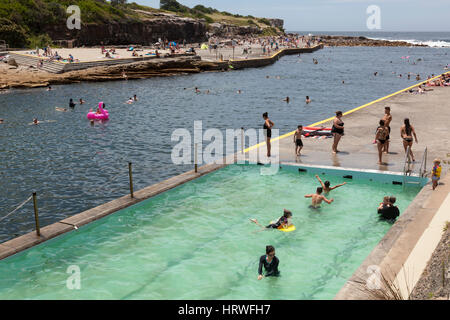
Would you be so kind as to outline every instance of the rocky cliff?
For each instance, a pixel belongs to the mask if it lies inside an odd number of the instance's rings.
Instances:
[[[255,25],[245,26],[241,26],[219,23],[213,23],[209,25],[209,30],[210,35],[222,37],[244,36],[247,35],[258,35],[262,33],[262,29]]]
[[[283,29],[284,27],[284,20],[280,19],[267,19],[271,24],[271,26],[276,28]]]
[[[178,42],[185,40],[190,43],[207,41],[207,35],[212,35],[222,37],[235,37],[251,35],[261,35],[264,30],[255,24],[245,25],[238,25],[227,23],[212,23],[208,25],[204,19],[196,19],[179,16],[175,14],[156,12],[150,12],[139,10],[133,10],[140,14],[141,20],[131,20],[120,22],[112,21],[106,24],[82,23],[81,30],[69,30],[65,24],[59,25],[47,26],[44,31],[54,40],[75,40],[73,46],[93,46],[102,44],[107,45],[126,45],[130,44],[149,45],[158,41],[159,39]],[[266,19],[271,23],[271,27],[282,28],[284,23],[282,19]]]
[[[106,45],[126,45],[130,44],[149,45],[156,42],[160,39],[166,39],[170,41],[180,41],[185,40],[191,42],[201,42],[206,40],[206,35],[207,27],[204,21],[167,14],[149,14],[149,18],[138,21],[113,22],[106,24],[86,24],[82,23],[81,30],[70,30],[64,25],[51,26],[44,30],[54,40],[75,40],[74,46],[91,46],[103,44]]]

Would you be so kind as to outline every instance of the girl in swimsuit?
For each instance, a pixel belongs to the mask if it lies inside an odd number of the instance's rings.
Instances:
[[[387,138],[389,134],[389,132],[386,126],[385,127],[385,123],[384,119],[379,121],[380,126],[377,129],[375,140],[377,141],[378,151],[378,157],[379,159],[378,164],[382,164],[382,152],[385,145],[387,141]]]
[[[265,226],[261,225],[257,220],[258,219],[250,219],[250,221],[256,224],[262,228],[262,230],[271,229],[276,229],[280,227],[281,226],[284,228],[288,228],[293,223],[291,222],[292,216],[292,212],[286,209],[283,209],[283,216],[282,216],[274,223],[270,223],[269,225]]]
[[[403,140],[403,144],[405,151],[406,152],[408,145],[410,148],[410,152],[409,156],[411,156],[413,162],[414,160],[415,162],[414,156],[412,150],[413,139],[412,135],[414,135],[414,137],[417,144],[418,142],[417,137],[414,128],[410,123],[408,118],[404,118],[404,124],[401,128],[401,136]]]
[[[331,132],[333,133],[334,139],[334,140],[332,148],[333,153],[336,153],[340,151],[336,149],[341,138],[344,134],[344,124],[341,119],[343,114],[342,115],[342,111],[338,111],[337,110],[335,119],[333,120],[333,124]]]
[[[266,138],[267,150],[267,157],[271,157],[271,141],[270,143],[271,137],[271,129],[274,125],[274,123],[268,118],[268,114],[266,111],[263,115],[263,117],[265,121],[263,127]]]

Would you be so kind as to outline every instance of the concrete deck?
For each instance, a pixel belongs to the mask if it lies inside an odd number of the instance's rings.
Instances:
[[[64,48],[52,48],[52,52],[56,52],[65,59],[69,58],[69,54],[73,54],[71,55],[80,62],[107,61],[113,60],[110,58],[106,58],[104,54],[101,53],[101,47],[97,48],[70,48],[72,49]],[[138,60],[139,57],[132,57],[132,51],[127,51],[127,49],[121,49],[115,48],[116,54],[113,55],[115,59],[127,59],[134,58]],[[48,58],[42,56],[44,51],[41,48],[39,52],[40,53],[39,57],[35,54],[31,54],[37,50],[30,50],[10,51],[13,53],[26,54],[30,54],[35,57],[47,59]],[[154,53],[155,49],[143,49],[143,51],[137,51],[138,55],[143,55],[145,58],[145,54],[150,52]],[[158,50],[161,55],[171,52],[169,50]],[[111,49],[111,46],[105,46],[105,49]]]
[[[349,168],[374,169],[384,171],[390,171],[403,172],[405,153],[400,134],[400,128],[403,124],[404,118],[408,117],[416,131],[419,143],[414,143],[412,149],[417,161],[410,166],[414,173],[418,173],[425,147],[428,147],[427,162],[427,170],[431,168],[433,159],[439,158],[445,162],[441,163],[444,172],[449,168],[450,160],[450,128],[448,124],[450,117],[450,88],[435,87],[433,91],[422,94],[400,93],[387,99],[350,113],[345,112],[342,119],[345,124],[345,133],[338,146],[339,153],[335,154],[331,152],[333,138],[320,139],[312,138],[302,138],[304,146],[299,157],[295,157],[295,149],[293,141],[293,132],[286,133],[280,139],[272,138],[273,158],[278,144],[279,147],[279,159],[283,162],[291,162],[315,165],[337,166]],[[378,122],[384,114],[384,106],[390,106],[392,116],[389,154],[383,154],[384,165],[378,165],[378,156],[377,145],[373,143]],[[331,127],[333,116],[329,119],[309,125],[298,121],[305,126],[320,126]],[[265,143],[260,146],[260,161],[264,163],[270,160],[265,156],[266,148]],[[256,161],[256,152],[250,152],[250,161]]]
[[[216,50],[212,49],[208,49],[204,50],[196,49],[197,55],[201,56],[202,60],[209,61],[219,61],[221,54],[224,60],[238,60],[262,58],[266,58],[270,57],[284,49],[293,49],[296,47],[290,47],[280,46],[278,50],[271,49],[270,54],[267,50],[264,54],[261,45],[253,44],[251,46],[251,53],[245,55],[243,52],[244,47],[249,47],[247,46],[236,46],[234,51],[232,47],[223,47]],[[311,47],[297,47],[303,49],[307,49]]]

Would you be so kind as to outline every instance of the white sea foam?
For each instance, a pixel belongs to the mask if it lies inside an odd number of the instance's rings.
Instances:
[[[448,42],[440,40],[434,41],[436,40],[428,40],[424,41],[412,39],[398,39],[392,40],[394,39],[376,38],[370,38],[368,39],[377,40],[382,40],[394,42],[405,42],[416,45],[426,45],[430,47],[450,47],[450,42]]]

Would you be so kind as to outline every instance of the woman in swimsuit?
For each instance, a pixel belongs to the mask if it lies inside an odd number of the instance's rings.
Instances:
[[[385,125],[385,121],[380,119],[379,123],[380,125],[377,129],[375,139],[377,141],[378,151],[378,155],[379,159],[378,164],[382,164],[382,152],[384,147],[387,142],[387,138],[389,134],[388,128]]]
[[[341,138],[344,134],[344,124],[341,119],[343,115],[342,111],[338,111],[337,110],[335,119],[333,120],[333,124],[331,132],[333,133],[334,139],[333,145],[332,148],[333,153],[336,153],[340,151],[336,149]]]
[[[258,275],[258,280],[261,280],[265,275],[265,277],[272,276],[278,276],[279,272],[278,268],[279,262],[278,258],[275,255],[275,249],[273,246],[269,245],[267,246],[266,247],[266,254],[261,256],[259,260]],[[263,266],[266,272],[266,273],[267,274],[263,275]]]
[[[266,111],[263,115],[263,117],[265,121],[263,127],[266,138],[267,150],[267,157],[271,157],[271,141],[270,143],[271,137],[271,130],[274,125],[274,123],[268,118],[268,114]]]
[[[417,137],[414,128],[410,123],[408,118],[404,118],[404,124],[401,128],[401,136],[403,140],[403,144],[405,151],[406,152],[408,145],[410,148],[410,155],[412,159],[412,161],[415,161],[414,156],[412,150],[413,139],[412,135],[414,135],[414,137],[417,144],[418,142]]]

